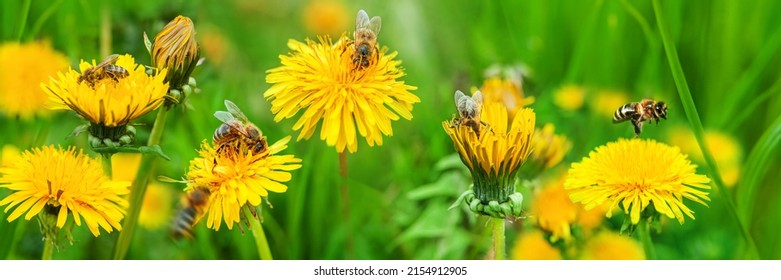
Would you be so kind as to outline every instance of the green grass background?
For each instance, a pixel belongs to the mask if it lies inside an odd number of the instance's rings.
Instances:
[[[642,133],[644,137],[663,140],[667,127],[689,124],[670,69],[651,1],[500,1],[400,0],[396,1],[346,1],[348,16],[360,9],[383,18],[380,42],[398,53],[407,74],[403,81],[416,87],[421,103],[415,105],[412,119],[393,122],[393,137],[386,137],[383,146],[369,147],[362,141],[356,154],[348,154],[351,216],[346,220],[340,213],[338,154],[317,138],[290,144],[287,151],[303,159],[303,168],[294,171],[287,193],[270,195],[274,209],[263,208],[264,225],[275,259],[481,259],[489,248],[490,232],[485,220],[449,206],[468,186],[468,177],[440,123],[454,115],[453,91],[482,85],[482,70],[494,64],[526,64],[533,74],[526,81],[526,93],[534,96],[538,125],[549,122],[574,142],[565,162],[578,161],[597,145],[632,135],[629,126],[616,126],[586,107],[575,112],[563,112],[552,104],[552,92],[564,84],[576,84],[591,89],[615,89],[627,92],[632,100],[651,97],[668,102],[670,119]],[[744,149],[743,178],[725,197],[714,188],[708,208],[688,201],[697,218],[680,225],[672,221],[654,239],[659,259],[745,259],[743,236],[724,198],[733,199],[762,259],[781,259],[779,173],[778,145],[781,133],[779,85],[781,38],[781,2],[769,0],[749,1],[661,1],[660,7],[704,129],[724,131],[736,138]],[[210,27],[226,38],[230,49],[224,64],[217,66],[208,61],[194,72],[201,92],[191,98],[195,111],[175,110],[170,114],[161,145],[171,161],[158,160],[158,175],[180,178],[203,139],[209,139],[219,123],[212,115],[226,98],[238,103],[271,141],[297,133],[291,130],[294,119],[275,124],[267,101],[261,96],[266,89],[265,71],[279,65],[279,55],[287,53],[286,40],[314,38],[303,25],[303,9],[308,1],[116,1],[66,0],[44,1],[11,0],[0,3],[0,37],[2,41],[50,39],[54,47],[69,56],[74,67],[80,59],[99,59],[100,14],[104,6],[111,19],[112,53],[132,53],[139,62],[148,63],[141,33],[153,34],[180,13],[193,19],[196,29]],[[152,231],[137,227],[127,258],[136,259],[258,259],[252,237],[237,230],[214,232],[201,224],[196,227],[196,240],[171,241],[165,229]],[[65,138],[80,121],[70,112],[59,112],[50,118],[25,121],[0,116],[0,144],[13,144],[23,149],[44,144],[87,146],[85,136]],[[8,224],[0,211],[0,259],[39,259],[43,244],[36,222],[20,220]],[[95,239],[84,227],[74,230],[75,243],[54,253],[55,259],[109,259],[117,234],[104,234]],[[512,244],[517,224],[508,230],[508,249]],[[148,128],[139,127],[139,143],[144,143]],[[140,121],[152,125],[153,113]],[[697,171],[712,174],[705,163]],[[29,13],[23,13],[29,1]]]

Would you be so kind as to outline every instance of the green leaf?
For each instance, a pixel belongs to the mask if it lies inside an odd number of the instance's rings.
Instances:
[[[781,116],[779,116],[767,130],[762,135],[751,151],[745,164],[745,172],[740,181],[740,187],[736,190],[737,204],[737,208],[739,216],[750,225],[752,221],[752,212],[757,193],[770,165],[770,160],[777,157],[776,151],[781,143]]]

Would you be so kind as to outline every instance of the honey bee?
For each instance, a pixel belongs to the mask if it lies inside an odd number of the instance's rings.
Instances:
[[[367,13],[363,10],[359,10],[356,20],[356,28],[354,34],[354,41],[355,51],[353,57],[353,62],[359,67],[367,67],[370,63],[370,59],[374,59],[378,56],[377,49],[377,37],[381,28],[381,19],[379,16],[375,16],[370,19]]]
[[[469,97],[459,90],[455,91],[455,102],[459,117],[454,119],[451,124],[451,128],[463,124],[469,126],[477,135],[479,139],[480,136],[481,124],[487,126],[489,125],[480,119],[481,114],[483,99],[481,91],[474,92],[473,96]]]
[[[112,54],[103,59],[100,63],[93,67],[91,67],[84,71],[79,77],[77,81],[80,83],[85,80],[91,87],[94,87],[97,82],[104,79],[110,78],[117,82],[121,79],[127,77],[129,74],[125,68],[114,64],[120,56],[116,54]]]
[[[178,212],[173,222],[171,229],[171,234],[174,239],[179,239],[183,237],[188,238],[192,238],[192,230],[194,226],[204,214],[208,205],[210,195],[210,191],[204,187],[198,187],[184,197],[182,201],[182,207]]]
[[[660,118],[667,120],[667,107],[665,103],[660,101],[655,101],[651,99],[644,99],[639,102],[634,102],[623,105],[616,110],[613,117],[613,122],[618,123],[629,120],[634,127],[635,137],[638,137],[641,131],[644,121],[653,121],[655,120],[658,125]]]
[[[261,130],[251,122],[235,104],[229,100],[225,100],[225,105],[228,111],[217,111],[213,115],[223,123],[216,129],[213,135],[213,142],[215,146],[219,146],[217,149],[218,154],[224,148],[234,144],[238,141],[242,141],[257,154],[261,152],[267,148],[267,142],[266,137],[262,136]]]

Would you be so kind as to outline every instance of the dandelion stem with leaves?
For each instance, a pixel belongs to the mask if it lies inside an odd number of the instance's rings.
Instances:
[[[259,220],[260,218],[260,213],[256,218],[249,209],[250,205],[246,205],[242,208],[245,218],[249,221],[250,229],[255,240],[259,256],[260,256],[261,260],[273,260],[273,257],[271,253],[265,233]]]

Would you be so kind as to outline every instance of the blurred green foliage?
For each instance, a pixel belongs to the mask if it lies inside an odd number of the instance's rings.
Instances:
[[[413,120],[393,122],[393,136],[385,138],[384,146],[369,147],[362,141],[356,154],[347,154],[351,205],[349,220],[341,215],[338,154],[315,136],[308,141],[292,142],[287,151],[303,159],[303,168],[295,170],[287,192],[268,197],[274,208],[263,207],[263,224],[276,259],[480,259],[486,256],[491,235],[485,219],[459,208],[446,210],[469,185],[469,177],[440,124],[454,114],[452,92],[481,86],[484,70],[492,65],[524,65],[531,71],[524,81],[526,94],[535,96],[538,126],[554,122],[557,132],[567,135],[575,144],[564,162],[577,162],[596,146],[632,135],[630,126],[616,125],[587,106],[571,113],[553,106],[553,92],[562,85],[573,84],[586,88],[587,99],[601,89],[624,90],[633,101],[648,97],[668,102],[670,119],[645,129],[642,136],[664,141],[668,126],[688,125],[672,79],[650,1],[490,1],[400,0],[392,1],[344,2],[349,24],[358,8],[382,17],[383,24],[379,42],[398,52],[407,76],[403,78],[423,101],[413,109]],[[288,52],[287,41],[316,37],[305,28],[303,11],[309,1],[234,0],[230,1],[126,1],[64,0],[42,1],[13,0],[0,3],[0,41],[48,39],[73,62],[100,58],[101,18],[110,19],[111,52],[133,54],[139,62],[148,63],[141,33],[153,34],[180,13],[193,19],[201,45],[220,43],[222,51],[203,49],[206,62],[193,73],[201,91],[190,98],[195,111],[175,110],[169,116],[161,146],[171,161],[158,160],[157,175],[181,178],[202,140],[209,139],[220,122],[211,115],[228,99],[238,103],[271,141],[296,134],[291,128],[295,119],[276,124],[262,93],[270,86],[265,83],[265,71],[280,64],[278,56]],[[726,132],[738,140],[747,156],[766,131],[777,132],[779,126],[770,127],[781,111],[778,82],[781,58],[781,1],[757,0],[748,5],[734,0],[666,1],[662,3],[697,108],[706,129]],[[723,197],[712,192],[709,207],[689,203],[697,218],[680,225],[668,219],[661,234],[653,234],[658,256],[664,259],[740,259],[743,245],[738,226],[728,216]],[[213,231],[199,223],[194,240],[172,241],[165,230],[137,229],[127,258],[131,259],[258,259],[251,236],[237,229]],[[750,230],[762,259],[781,259],[781,243],[776,232],[781,228],[781,203],[778,191],[779,169],[778,141],[768,140],[758,147],[763,160],[747,166],[762,172],[746,171],[754,188],[749,205],[737,204],[751,216]],[[24,121],[0,116],[0,145],[12,144],[22,149],[49,143],[87,147],[85,137],[65,138],[80,122],[72,112],[57,112],[53,117]],[[12,223],[0,221],[0,259],[38,259],[43,246],[36,222],[19,220]],[[74,229],[74,246],[64,246],[53,255],[57,259],[109,259],[117,234],[103,234],[95,239],[84,227]],[[153,119],[153,113],[140,119],[138,142],[145,143]],[[509,227],[508,242],[512,242],[518,227]],[[22,30],[20,26],[27,3],[31,4]],[[704,164],[698,173],[709,174]],[[616,229],[621,221],[608,221]],[[744,179],[731,192],[743,187]]]

